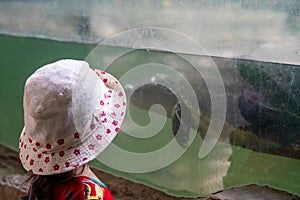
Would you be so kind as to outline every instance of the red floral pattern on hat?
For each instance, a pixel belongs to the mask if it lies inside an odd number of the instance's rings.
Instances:
[[[34,164],[34,160],[32,158],[30,161],[30,165],[33,165]]]
[[[103,110],[100,115],[101,115],[101,117],[107,116],[106,115],[106,114]]]
[[[80,166],[78,163],[71,166],[76,169],[77,168]]]
[[[119,123],[117,122],[119,121],[113,120],[112,124],[115,126]]]
[[[96,125],[95,127],[95,124],[91,124],[90,127],[91,130],[95,129]]]
[[[80,137],[78,132],[74,133],[74,138],[79,138]]]
[[[89,145],[88,146],[89,150],[94,150],[95,145],[91,144]]]
[[[66,154],[65,153],[64,151],[60,151],[59,154],[60,157],[62,157]]]
[[[59,170],[60,166],[57,164],[53,166],[53,167],[55,171]]]
[[[63,145],[64,143],[64,139],[60,139],[56,142],[60,145]]]
[[[77,157],[80,153],[80,150],[79,149],[75,149],[74,152],[74,153]]]
[[[98,134],[97,133],[96,138],[97,140],[101,140],[102,139],[102,135]]]
[[[50,161],[49,157],[46,157],[44,161],[45,161],[46,164],[50,162]]]

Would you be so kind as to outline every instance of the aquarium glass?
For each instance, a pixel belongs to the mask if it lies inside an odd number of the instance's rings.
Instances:
[[[0,143],[17,150],[19,135],[24,125],[23,118],[23,87],[28,76],[41,66],[59,59],[68,58],[86,60],[92,68],[98,68],[111,73],[118,78],[124,87],[127,97],[127,110],[125,119],[120,132],[112,144],[96,159],[92,162],[92,166],[99,169],[135,182],[141,183],[175,196],[196,197],[204,196],[229,188],[251,184],[257,184],[283,190],[300,196],[300,25],[300,0],[268,0],[264,1],[252,0],[189,0],[120,1],[40,0],[0,0],[0,50],[1,54],[0,93]]]

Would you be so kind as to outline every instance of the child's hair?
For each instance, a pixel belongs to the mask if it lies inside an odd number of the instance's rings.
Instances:
[[[53,200],[54,198],[55,193],[53,193],[55,184],[63,182],[68,181],[81,174],[82,174],[86,166],[87,165],[84,165],[81,171],[77,172],[79,170],[73,170],[66,172],[58,174],[48,175],[42,175],[36,176],[32,175],[32,179],[31,177],[32,182],[30,190],[29,200]]]

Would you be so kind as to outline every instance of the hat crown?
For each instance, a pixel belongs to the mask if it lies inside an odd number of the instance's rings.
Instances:
[[[40,144],[35,148],[41,151],[57,151],[72,147],[85,138],[88,132],[84,132],[84,128],[82,126],[78,126],[78,121],[86,121],[85,116],[90,116],[90,113],[94,112],[93,107],[96,102],[91,102],[94,98],[94,90],[97,86],[97,80],[99,79],[89,68],[88,64],[82,61],[66,60],[62,60],[45,66],[37,70],[26,82],[24,94],[24,118],[26,130],[30,141]],[[89,80],[85,80],[87,73],[92,73],[92,79],[90,74],[89,76]],[[83,133],[78,135],[78,137],[74,138],[74,133]],[[104,86],[101,90],[105,90]]]

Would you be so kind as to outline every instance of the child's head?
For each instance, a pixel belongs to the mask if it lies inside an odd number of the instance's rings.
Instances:
[[[24,92],[24,118],[25,126],[20,136],[19,151],[20,159],[25,169],[34,174],[45,175],[61,173],[75,169],[84,164],[90,161],[100,154],[111,142],[119,130],[125,114],[126,106],[126,99],[124,91],[120,83],[111,75],[103,71],[90,69],[87,62],[74,60],[61,60],[54,63],[46,65],[34,72],[26,81]]]

